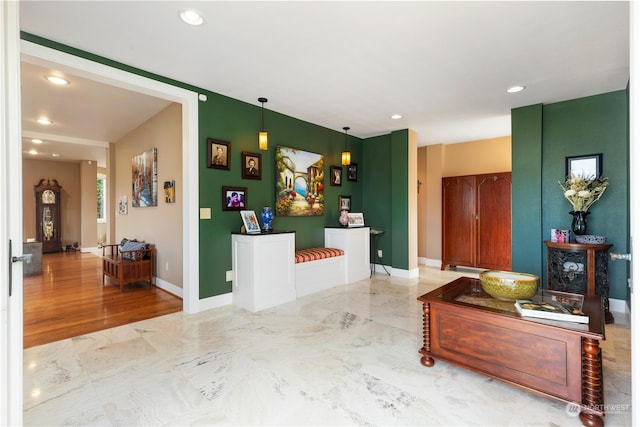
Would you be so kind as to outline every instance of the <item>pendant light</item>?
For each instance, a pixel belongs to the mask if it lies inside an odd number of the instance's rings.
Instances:
[[[348,143],[347,135],[347,131],[350,130],[350,127],[342,127],[345,132],[345,139],[344,150],[342,153],[342,165],[350,165],[351,161],[351,154],[347,147]]]
[[[266,131],[264,129],[264,103],[268,102],[268,98],[261,97],[257,99],[262,105],[262,121],[261,130],[259,133],[259,149],[262,150],[268,150],[268,135]]]

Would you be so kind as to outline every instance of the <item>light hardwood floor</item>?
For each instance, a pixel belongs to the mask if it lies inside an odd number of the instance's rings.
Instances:
[[[56,341],[183,310],[181,299],[154,286],[150,290],[148,283],[126,285],[121,293],[117,284],[106,279],[106,286],[102,285],[102,270],[100,257],[89,253],[44,253],[42,263],[42,274],[24,276],[24,349]]]

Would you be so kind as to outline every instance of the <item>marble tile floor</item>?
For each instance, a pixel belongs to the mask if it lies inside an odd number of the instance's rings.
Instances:
[[[580,426],[579,419],[566,411],[566,405],[439,361],[431,369],[420,365],[418,350],[422,344],[422,312],[417,297],[462,275],[475,276],[470,272],[443,271],[422,266],[419,279],[398,279],[383,275],[305,297],[299,300],[254,314],[229,305],[193,315],[180,312],[28,349],[24,353],[24,425],[30,426],[253,426],[258,425],[325,426]],[[602,343],[606,403],[610,408],[604,422],[609,426],[631,426],[631,382],[630,329],[622,314],[616,314],[616,324],[607,325],[607,339]]]

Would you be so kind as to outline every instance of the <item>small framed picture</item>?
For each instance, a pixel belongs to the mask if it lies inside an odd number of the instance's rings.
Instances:
[[[347,180],[352,181],[357,181],[357,164],[355,163],[351,163],[351,164],[347,166]]]
[[[255,212],[247,210],[242,210],[240,213],[242,218],[246,234],[247,233],[259,233],[261,232],[260,228]]]
[[[330,166],[330,185],[335,186],[341,186],[342,180],[342,167],[334,166]]]
[[[207,138],[207,168],[230,170],[230,164],[229,160],[231,155],[231,143],[227,141],[218,140],[211,138]]]
[[[244,209],[247,205],[247,187],[222,187],[222,209],[227,211],[234,210],[239,211]]]
[[[339,198],[339,209],[340,211],[345,210],[350,211],[351,209],[351,196],[340,195]]]
[[[602,173],[601,165],[602,163],[602,153],[598,154],[584,155],[582,156],[566,157],[566,178],[573,174],[573,175],[579,177],[595,179],[600,177]]]
[[[261,162],[261,154],[258,153],[242,152],[242,179],[253,179],[260,180],[262,167]]]
[[[348,226],[351,227],[363,227],[364,225],[364,220],[363,213],[349,213],[348,216]]]
[[[170,181],[165,181],[163,186],[164,192],[164,197],[165,203],[175,203],[175,180],[168,180]]]

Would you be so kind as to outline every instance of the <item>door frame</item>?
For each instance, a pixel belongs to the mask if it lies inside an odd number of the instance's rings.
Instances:
[[[0,425],[17,426],[22,425],[23,415],[23,324],[22,279],[23,267],[21,262],[12,262],[9,257],[22,255],[22,200],[21,123],[19,25],[19,2],[5,2],[0,2],[0,91],[3,95],[0,100],[0,168],[3,172],[0,176],[0,242],[1,272],[2,278],[0,282]],[[13,280],[10,286],[10,276]]]
[[[198,93],[164,83],[46,47],[29,41],[20,40],[21,61],[47,67],[55,66],[59,70],[78,76],[132,91],[178,103],[182,105],[182,145],[183,215],[183,255],[183,281],[182,285],[183,311],[190,313],[199,312],[199,287],[198,200]]]

